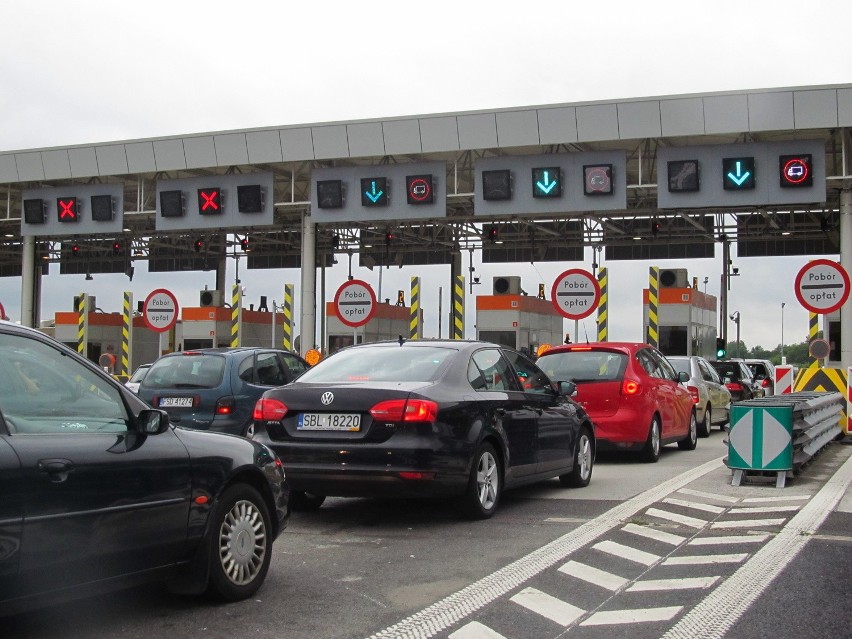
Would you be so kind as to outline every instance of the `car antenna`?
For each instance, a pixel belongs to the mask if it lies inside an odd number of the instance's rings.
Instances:
[[[585,325],[585,323],[583,326],[584,332],[586,338],[586,342],[587,344],[591,343],[589,341],[587,329]]]

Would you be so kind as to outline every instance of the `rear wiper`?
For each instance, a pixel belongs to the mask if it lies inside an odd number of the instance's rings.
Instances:
[[[207,388],[207,386],[199,384],[187,383],[177,383],[172,386],[175,388]]]

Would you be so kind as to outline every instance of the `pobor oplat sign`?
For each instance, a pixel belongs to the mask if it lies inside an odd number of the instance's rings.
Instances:
[[[810,262],[801,269],[797,275],[795,282],[795,293],[801,305],[810,311],[817,314],[824,314],[831,313],[840,308],[848,299],[850,291],[850,278],[843,266],[836,262],[824,259],[818,259]]]
[[[371,286],[362,280],[349,280],[339,287],[336,293],[334,301],[334,307],[338,317],[345,325],[355,328],[365,324],[371,319],[377,305],[375,294]]]
[[[552,302],[556,310],[566,318],[577,320],[585,318],[596,309],[600,298],[600,287],[595,277],[590,273],[581,269],[569,269],[557,277],[552,287],[551,294]]]

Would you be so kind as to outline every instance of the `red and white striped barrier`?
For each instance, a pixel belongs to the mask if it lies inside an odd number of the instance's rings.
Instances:
[[[793,381],[793,366],[775,366],[775,395],[792,393]]]

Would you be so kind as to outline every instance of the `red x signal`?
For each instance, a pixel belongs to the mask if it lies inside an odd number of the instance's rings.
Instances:
[[[77,197],[69,197],[67,198],[58,198],[57,202],[58,218],[59,222],[78,222],[78,216]]]
[[[217,188],[209,188],[205,189],[198,189],[198,203],[199,213],[202,215],[218,214],[222,212],[222,198],[221,189]]]

